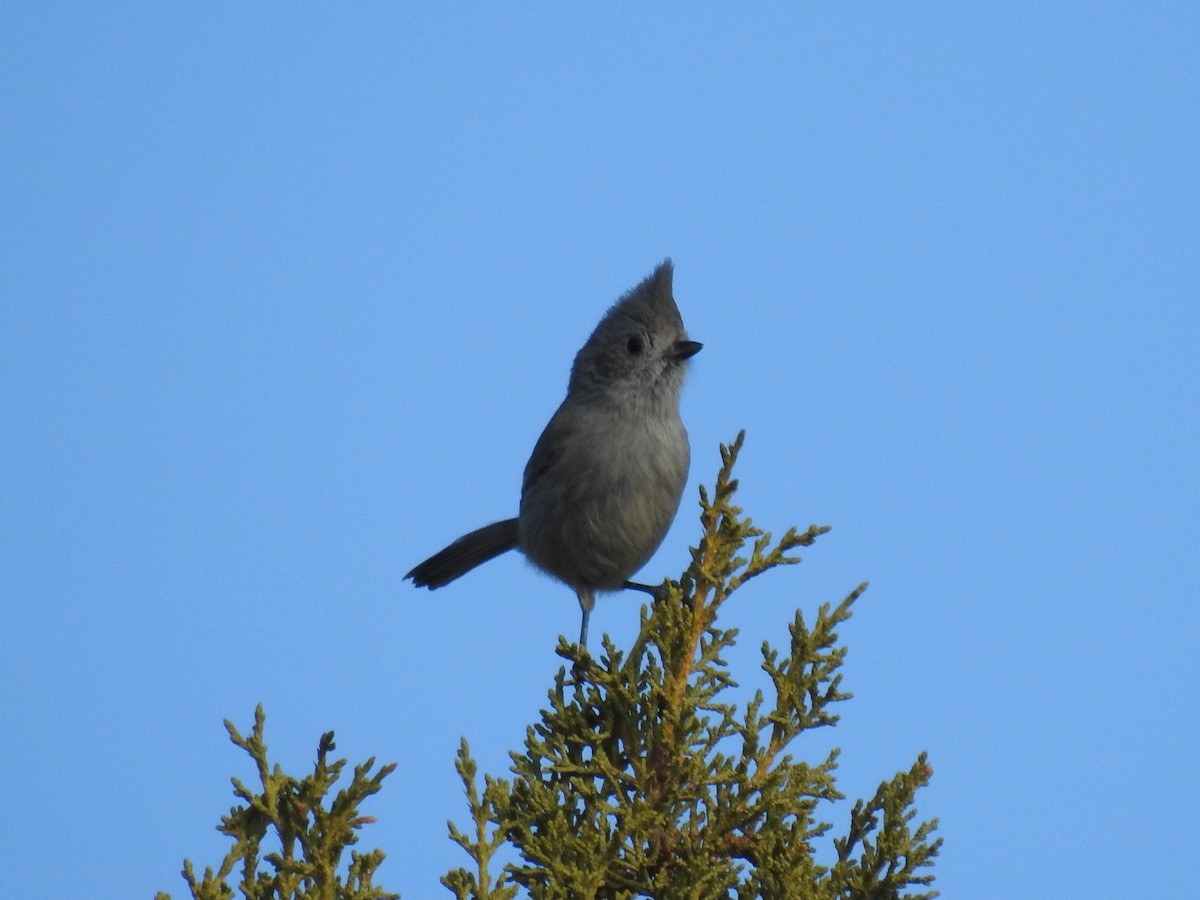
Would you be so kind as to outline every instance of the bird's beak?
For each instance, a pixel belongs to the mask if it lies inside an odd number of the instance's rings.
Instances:
[[[671,349],[671,357],[677,361],[683,361],[689,359],[701,350],[703,345],[701,343],[689,340],[682,340],[675,343]]]

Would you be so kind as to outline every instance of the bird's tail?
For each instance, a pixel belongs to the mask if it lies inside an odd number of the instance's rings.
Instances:
[[[518,540],[518,520],[513,518],[488,525],[461,537],[445,548],[413,568],[405,577],[411,579],[415,586],[435,589],[445,585],[485,562],[517,546]]]

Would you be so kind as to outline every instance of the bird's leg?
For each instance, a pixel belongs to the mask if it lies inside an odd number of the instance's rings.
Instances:
[[[626,581],[622,587],[628,589],[640,591],[650,595],[657,601],[663,599],[665,593],[663,589],[662,585],[648,585],[630,581]]]
[[[593,591],[589,589],[578,589],[577,594],[582,613],[581,629],[579,642],[580,646],[586,648],[590,613],[595,604],[595,596]]]

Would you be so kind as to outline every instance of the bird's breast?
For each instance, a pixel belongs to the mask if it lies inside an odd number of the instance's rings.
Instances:
[[[659,546],[675,516],[688,473],[690,451],[686,433],[677,414],[652,416],[590,415],[575,427],[563,430],[558,436],[556,462],[523,494],[519,528],[521,550],[537,565],[574,588],[617,589],[650,558]]]

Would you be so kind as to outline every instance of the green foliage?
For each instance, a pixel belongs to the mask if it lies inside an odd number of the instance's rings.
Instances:
[[[357,830],[375,819],[358,813],[360,803],[380,789],[383,779],[395,769],[394,762],[369,775],[374,759],[354,768],[350,783],[328,802],[330,792],[341,776],[346,760],[328,761],[328,754],[335,749],[332,731],[321,736],[313,773],[299,780],[282,772],[279,766],[269,767],[263,735],[264,714],[261,704],[256,710],[254,727],[249,737],[243,737],[228,720],[224,723],[233,743],[245,750],[256,764],[262,792],[254,792],[234,777],[234,794],[242,802],[223,817],[218,830],[235,841],[216,873],[210,866],[199,880],[190,860],[185,860],[182,874],[195,900],[226,900],[236,895],[227,878],[240,867],[239,891],[248,900],[396,900],[401,895],[385,892],[373,884],[373,877],[385,854],[377,849],[363,855],[352,850],[344,878],[339,872],[344,852],[358,841]],[[271,832],[280,850],[263,854],[263,843]],[[159,893],[156,900],[170,900],[167,894]]]
[[[572,665],[560,669],[539,722],[527,730],[524,753],[512,753],[512,781],[485,776],[483,794],[477,790],[475,763],[464,740],[457,761],[473,819],[470,834],[450,825],[451,838],[474,860],[474,871],[454,869],[442,881],[458,898],[511,899],[522,887],[530,897],[611,898],[853,898],[934,897],[936,893],[904,894],[911,887],[928,886],[941,839],[930,840],[936,819],[912,828],[914,794],[932,775],[923,753],[910,769],[881,784],[873,799],[854,805],[846,835],[825,840],[833,825],[820,817],[842,796],[834,785],[837,751],[812,764],[795,760],[786,750],[803,732],[837,723],[831,704],[848,699],[838,671],[846,655],[836,632],[867,585],[861,585],[835,607],[821,606],[811,627],[797,611],[785,653],[764,644],[762,667],[771,681],[770,697],[758,690],[742,711],[725,696],[735,685],[721,654],[735,642],[736,630],[716,627],[717,612],[748,579],[800,559],[788,552],[810,544],[828,528],[791,529],[775,544],[730,502],[738,485],[731,472],[745,434],[721,449],[722,463],[713,497],[701,488],[703,536],[680,582],[665,582],[649,611],[643,608],[640,635],[626,654],[606,639],[598,662],[577,645],[561,641],[556,652]],[[509,842],[520,858],[493,874],[495,852]],[[817,862],[817,846],[826,847],[832,866]]]
[[[742,709],[728,697],[735,685],[723,656],[738,632],[716,626],[719,609],[746,581],[779,566],[800,562],[790,551],[811,545],[827,528],[791,529],[775,543],[731,502],[738,484],[731,474],[744,434],[731,445],[721,447],[722,463],[712,497],[701,488],[701,540],[679,582],[665,581],[649,609],[643,607],[640,635],[625,653],[606,638],[598,661],[577,645],[560,641],[556,652],[572,665],[560,668],[539,721],[527,730],[524,753],[512,753],[511,781],[484,775],[482,793],[467,743],[460,746],[456,767],[465,787],[473,822],[465,833],[450,823],[450,837],[471,857],[473,870],[455,868],[441,880],[460,900],[510,900],[520,894],[534,898],[822,898],[932,898],[937,892],[908,893],[931,884],[930,869],[941,844],[934,819],[913,826],[915,794],[933,775],[925,754],[851,808],[846,832],[836,836],[827,818],[843,796],[834,785],[838,750],[812,763],[796,760],[789,751],[804,733],[838,723],[831,706],[852,696],[841,688],[844,654],[837,631],[866,587],[863,583],[835,606],[822,604],[811,624],[797,611],[784,651],[763,643],[762,664],[770,689],[756,691]],[[323,735],[312,775],[298,780],[268,765],[260,706],[249,738],[225,722],[232,741],[254,759],[262,791],[254,792],[234,778],[236,805],[218,828],[235,842],[219,868],[198,878],[189,860],[182,870],[194,900],[226,900],[236,895],[228,879],[241,867],[236,889],[249,900],[383,900],[396,897],[371,883],[384,853],[345,854],[369,819],[357,807],[378,789],[395,764],[370,774],[374,759],[354,768],[350,783],[330,799],[346,760],[328,762],[334,734]],[[264,853],[267,838],[280,849]]]

